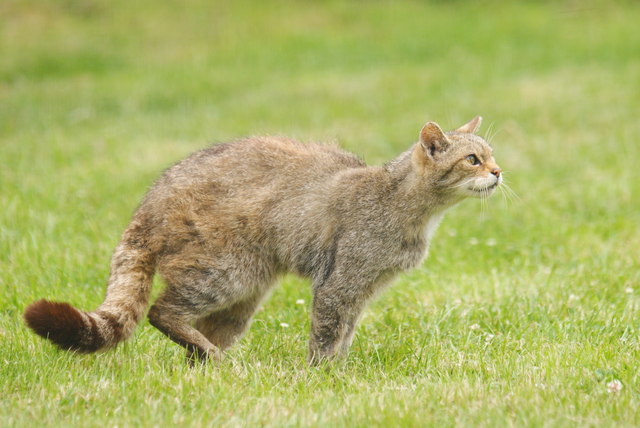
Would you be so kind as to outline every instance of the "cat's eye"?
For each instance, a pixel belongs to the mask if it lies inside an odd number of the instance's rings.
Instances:
[[[475,165],[480,165],[480,161],[476,155],[472,154],[471,154],[467,156],[466,159],[470,164]]]

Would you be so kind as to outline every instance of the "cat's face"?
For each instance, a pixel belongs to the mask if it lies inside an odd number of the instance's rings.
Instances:
[[[493,151],[489,144],[476,134],[449,132],[447,137],[451,143],[449,148],[440,159],[442,173],[437,182],[439,186],[449,189],[456,194],[466,197],[487,197],[493,194],[502,181],[502,173],[493,156]]]
[[[454,131],[444,134],[437,124],[431,122],[426,124],[421,133],[419,145],[425,157],[425,169],[428,173],[430,181],[443,192],[456,199],[469,197],[484,198],[492,195],[503,180],[502,173],[493,156],[493,149],[486,141],[474,133],[479,126],[482,118],[478,117]]]

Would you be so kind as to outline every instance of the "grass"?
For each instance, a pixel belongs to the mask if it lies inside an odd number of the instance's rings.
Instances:
[[[640,7],[634,2],[290,2],[175,2],[79,0],[52,2],[9,0],[0,4],[0,362],[0,426],[346,426],[638,426],[640,397],[640,238],[639,99],[640,60],[638,56]],[[409,146],[426,120],[436,120],[445,128],[455,127],[482,113],[499,162],[520,198],[510,202],[494,196],[483,212],[478,201],[467,201],[448,214],[436,235],[425,265],[404,275],[366,311],[349,357],[327,369],[310,369],[304,364],[310,295],[308,282],[288,276],[259,312],[250,331],[218,367],[187,368],[181,350],[144,321],[132,339],[106,354],[83,356],[58,351],[25,329],[20,314],[28,303],[43,296],[91,309],[102,301],[110,254],[141,196],[163,168],[208,143],[253,134],[283,134],[306,140],[334,140],[374,164],[389,159]],[[608,382],[620,380],[622,391],[608,392]]]

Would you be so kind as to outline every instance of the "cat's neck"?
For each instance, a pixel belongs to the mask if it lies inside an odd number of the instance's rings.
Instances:
[[[382,167],[387,179],[390,204],[399,208],[399,213],[414,221],[424,224],[428,222],[430,218],[435,217],[440,218],[445,211],[457,202],[448,197],[437,185],[434,179],[428,176],[429,171],[425,172],[426,176],[420,174],[413,163],[412,158],[413,148],[403,153]]]

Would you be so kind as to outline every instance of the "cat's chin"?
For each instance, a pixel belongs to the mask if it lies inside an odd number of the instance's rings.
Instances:
[[[483,188],[477,188],[473,187],[467,188],[467,196],[471,197],[480,198],[488,198],[494,194],[499,184],[497,180],[494,184],[487,186]]]

